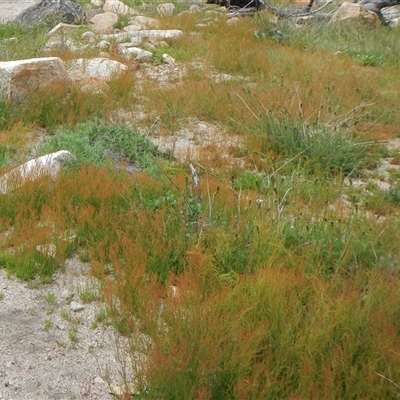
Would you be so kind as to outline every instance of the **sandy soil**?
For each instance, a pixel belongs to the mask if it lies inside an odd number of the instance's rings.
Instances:
[[[56,273],[52,284],[33,287],[16,279],[8,278],[4,269],[0,269],[0,399],[20,400],[24,399],[37,400],[55,399],[59,400],[84,399],[110,399],[116,397],[109,393],[109,384],[122,386],[120,366],[116,359],[116,348],[122,350],[120,341],[110,325],[96,322],[96,316],[105,306],[98,300],[83,305],[80,296],[81,292],[96,290],[96,282],[87,276],[87,266],[76,259],[68,260],[65,272]],[[71,300],[80,303],[85,307],[80,311],[71,311]]]

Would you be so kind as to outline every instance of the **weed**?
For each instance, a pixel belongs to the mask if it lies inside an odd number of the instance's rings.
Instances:
[[[79,296],[83,303],[88,304],[86,303],[90,303],[98,299],[99,297],[98,290],[97,288],[87,287],[84,290],[79,293]]]
[[[0,292],[0,301],[2,301],[3,300],[5,296],[3,292]]]
[[[78,329],[76,324],[74,323],[72,323],[69,328],[68,333],[68,337],[73,347],[75,347],[78,340]]]
[[[43,328],[47,333],[53,326],[53,322],[51,320],[47,320],[47,318],[44,322],[44,326]]]
[[[62,312],[61,310],[61,318],[66,321],[71,321],[72,319],[71,313],[72,312],[63,310]]]
[[[49,304],[51,305],[55,305],[57,300],[55,294],[52,292],[47,292],[44,296],[45,301]]]

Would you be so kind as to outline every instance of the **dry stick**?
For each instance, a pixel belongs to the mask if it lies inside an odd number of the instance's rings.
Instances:
[[[233,93],[236,94],[246,107],[256,119],[257,120],[259,120],[259,118],[251,109],[242,97],[236,92]]]
[[[191,162],[189,165],[189,169],[191,173],[192,179],[192,185],[193,187],[197,187],[199,182],[198,174],[197,173]]]
[[[395,383],[395,382],[381,374],[378,373],[374,371],[375,374],[382,378],[386,380],[390,383],[392,384],[400,390],[400,386]]]

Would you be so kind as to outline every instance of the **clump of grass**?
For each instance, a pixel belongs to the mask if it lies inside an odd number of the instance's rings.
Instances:
[[[314,173],[321,171],[327,174],[341,174],[345,176],[356,174],[361,167],[367,163],[368,145],[356,139],[353,132],[341,127],[340,123],[335,122],[323,124],[318,121],[314,123],[304,120],[302,116],[296,119],[287,112],[277,112],[269,109],[258,117],[254,129],[255,133],[261,140],[263,149],[271,150],[280,155],[289,163],[293,162],[295,166],[300,161],[309,173]]]
[[[91,121],[79,125],[72,129],[60,129],[55,135],[50,137],[46,143],[41,148],[41,152],[52,152],[61,149],[66,149],[75,155],[81,164],[90,164],[105,165],[109,160],[120,161],[133,164],[141,168],[150,168],[154,166],[153,162],[153,158],[158,155],[157,149],[147,137],[133,131],[129,128],[123,125],[111,125],[105,124],[99,121]]]
[[[52,292],[47,292],[44,296],[45,301],[49,304],[51,305],[55,305],[56,303],[56,297],[54,293]]]
[[[53,322],[51,320],[47,320],[47,318],[44,322],[44,326],[43,328],[47,333],[53,326]]]

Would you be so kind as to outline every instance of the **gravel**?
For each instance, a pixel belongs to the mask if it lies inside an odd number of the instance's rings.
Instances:
[[[98,299],[85,304],[80,300],[80,293],[97,293],[96,281],[88,276],[88,266],[75,258],[67,261],[65,271],[57,273],[52,284],[34,286],[7,276],[5,269],[0,269],[0,399],[20,400],[25,399],[36,400],[109,399],[116,398],[109,392],[111,387],[118,391],[123,386],[121,366],[116,359],[117,355],[126,354],[127,345],[125,341],[115,333],[111,325],[96,321],[96,316],[106,306]],[[71,309],[72,302],[76,303]]]

